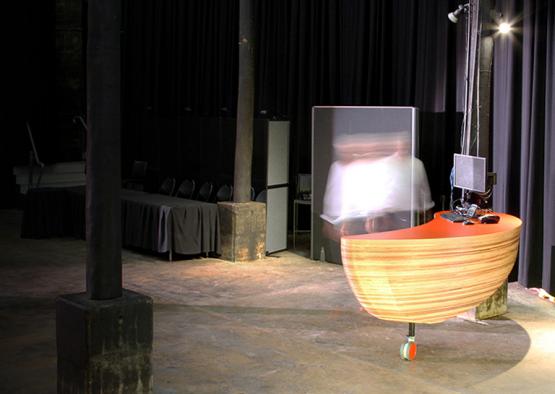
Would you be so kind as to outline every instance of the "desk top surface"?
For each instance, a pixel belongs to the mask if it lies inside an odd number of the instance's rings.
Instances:
[[[429,222],[422,225],[409,228],[377,233],[346,236],[342,237],[347,240],[394,240],[417,239],[427,239],[448,238],[474,236],[510,231],[520,227],[522,223],[519,218],[507,214],[499,213],[493,213],[501,218],[497,224],[483,224],[479,223],[472,225],[464,225],[461,223],[455,223],[441,217],[440,214],[448,211],[436,212],[433,219]]]

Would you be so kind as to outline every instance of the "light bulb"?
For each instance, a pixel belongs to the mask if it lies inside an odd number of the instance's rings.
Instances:
[[[511,30],[511,25],[505,22],[502,22],[498,27],[498,31],[503,34],[509,33]]]

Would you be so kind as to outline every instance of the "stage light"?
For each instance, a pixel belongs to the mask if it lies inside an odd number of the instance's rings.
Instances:
[[[498,31],[503,34],[506,34],[510,32],[512,28],[511,25],[505,22],[501,22],[498,27]]]
[[[458,9],[448,14],[448,18],[451,22],[456,23],[458,22],[458,16],[462,13],[466,12],[469,8],[469,4],[468,3],[463,5],[461,3],[458,7]]]

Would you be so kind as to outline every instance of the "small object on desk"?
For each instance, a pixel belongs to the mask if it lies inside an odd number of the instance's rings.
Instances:
[[[466,212],[466,216],[468,217],[472,217],[476,216],[476,214],[478,207],[476,204],[472,204],[467,210]]]
[[[463,225],[475,225],[473,224],[475,223],[470,220],[465,220],[463,223]]]
[[[448,213],[443,213],[442,212],[441,217],[452,222],[456,222],[455,223],[459,222],[463,222],[468,219],[464,216],[458,213],[454,212],[446,212]]]
[[[488,214],[487,214],[479,217],[480,223],[490,224],[494,224],[499,222],[500,218],[498,215]]]

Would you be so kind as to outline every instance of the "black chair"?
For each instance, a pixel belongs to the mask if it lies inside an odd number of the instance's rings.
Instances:
[[[209,201],[211,197],[213,188],[213,184],[210,182],[205,182],[199,189],[196,199],[200,201]]]
[[[173,194],[175,187],[176,182],[175,178],[168,177],[163,181],[158,190],[158,193],[170,196]]]
[[[187,199],[191,199],[193,196],[195,189],[195,181],[186,179],[187,180],[182,181],[176,193],[176,197],[179,197]]]
[[[144,190],[147,174],[148,162],[135,160],[133,164],[130,178],[124,179],[122,183],[124,188],[136,190]]]
[[[262,202],[266,203],[267,201],[267,190],[265,189],[261,191],[256,198],[255,202],[256,201],[258,202]]]
[[[220,202],[221,201],[229,201],[232,199],[233,193],[233,187],[228,185],[222,185],[218,190],[216,194],[216,201]]]

